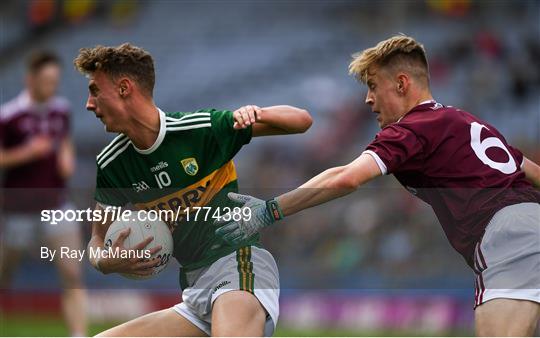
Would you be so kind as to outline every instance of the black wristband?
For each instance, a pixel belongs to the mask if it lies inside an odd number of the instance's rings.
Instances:
[[[274,199],[269,199],[271,200],[266,201],[267,211],[268,209],[270,213],[274,220],[275,221],[283,219],[284,217],[283,213],[280,207],[278,202]]]

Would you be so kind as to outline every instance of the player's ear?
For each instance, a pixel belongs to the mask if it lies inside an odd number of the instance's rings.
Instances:
[[[409,81],[409,77],[405,73],[401,73],[397,75],[396,83],[397,91],[399,95],[404,95],[407,91],[410,83]]]
[[[121,78],[119,82],[118,88],[120,96],[125,98],[126,97],[130,94],[133,88],[131,81],[127,78]]]

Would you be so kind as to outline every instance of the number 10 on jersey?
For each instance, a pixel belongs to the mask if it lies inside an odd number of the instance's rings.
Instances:
[[[161,188],[166,187],[171,185],[171,181],[170,177],[167,172],[163,171],[162,171],[157,174],[154,175],[156,181],[159,188]]]

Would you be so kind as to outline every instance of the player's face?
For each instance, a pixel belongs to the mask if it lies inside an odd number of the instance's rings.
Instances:
[[[90,75],[89,88],[89,94],[86,105],[86,109],[94,112],[96,117],[100,119],[105,126],[105,129],[110,132],[120,132],[124,121],[125,114],[124,103],[119,91],[118,87],[108,75],[99,71],[97,71]]]
[[[368,90],[367,95],[365,100],[366,104],[370,105],[373,112],[377,114],[377,120],[380,128],[384,128],[390,124],[396,122],[405,112],[402,111],[402,98],[399,94],[397,81],[394,81],[391,75],[382,68],[378,68],[372,67],[368,73],[367,82]]]
[[[49,63],[40,68],[36,73],[29,75],[28,80],[28,85],[34,99],[41,102],[45,102],[51,98],[56,94],[60,81],[61,71],[60,66],[54,63]]]

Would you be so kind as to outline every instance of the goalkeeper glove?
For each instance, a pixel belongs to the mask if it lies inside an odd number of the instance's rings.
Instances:
[[[241,204],[241,208],[249,208],[251,212],[248,217],[243,211],[240,215],[239,220],[234,220],[231,212],[220,217],[214,224],[217,228],[215,232],[218,236],[222,237],[226,242],[232,245],[238,244],[255,234],[265,227],[270,225],[284,217],[277,201],[273,199],[266,201],[247,195],[243,195],[229,192],[228,197],[231,201]]]

